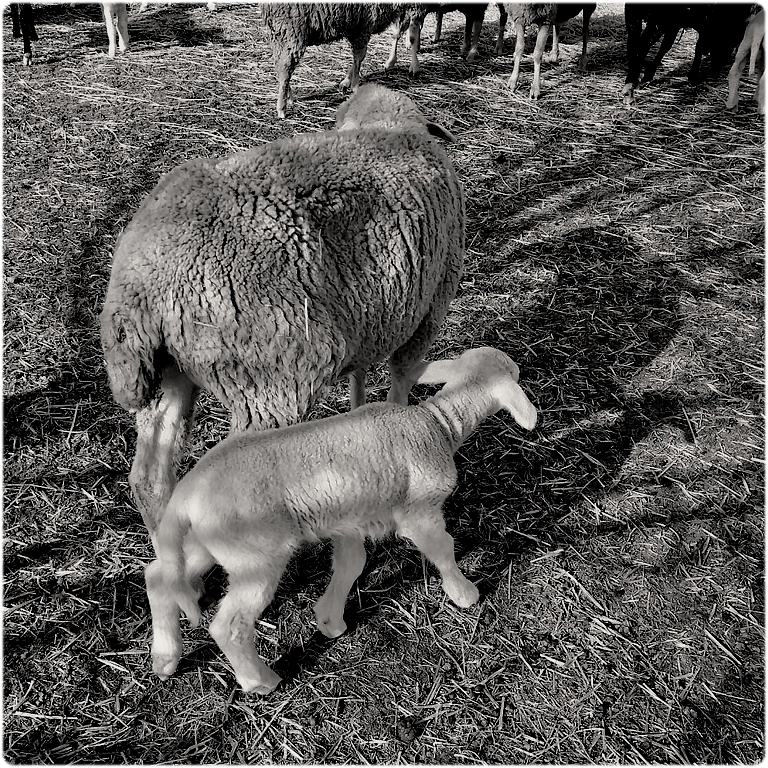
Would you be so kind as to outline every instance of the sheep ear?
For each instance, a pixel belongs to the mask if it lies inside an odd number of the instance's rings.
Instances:
[[[446,359],[430,362],[423,361],[416,366],[414,373],[416,376],[416,383],[427,384],[445,384],[455,377],[459,370],[457,360],[453,359]]]
[[[436,123],[431,122],[427,122],[426,125],[428,132],[432,135],[445,140],[451,143],[455,143],[456,140],[452,133],[442,126]]]
[[[500,407],[512,414],[518,424],[526,430],[531,430],[535,427],[537,420],[537,410],[529,400],[518,383],[508,379],[497,387],[495,394]]]

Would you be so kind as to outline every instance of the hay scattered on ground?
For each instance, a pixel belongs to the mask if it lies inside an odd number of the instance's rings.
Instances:
[[[519,93],[507,91],[512,55],[493,56],[494,23],[486,23],[479,62],[470,66],[457,58],[464,20],[447,16],[443,43],[431,44],[432,20],[425,27],[421,78],[405,74],[406,54],[392,73],[381,72],[390,38],[373,39],[365,66],[368,79],[402,89],[459,137],[448,149],[466,186],[469,248],[462,288],[433,352],[435,357],[483,344],[498,346],[520,361],[523,385],[541,411],[541,426],[525,436],[504,416],[493,417],[460,449],[460,486],[445,510],[463,570],[481,587],[482,603],[464,612],[445,600],[434,571],[401,541],[377,544],[348,606],[350,633],[331,643],[312,631],[311,607],[327,580],[328,548],[308,549],[295,563],[256,629],[260,651],[287,681],[267,699],[242,694],[205,629],[185,631],[187,652],[177,675],[164,684],[150,674],[148,609],[142,579],[150,548],[126,486],[135,437],[130,418],[112,402],[101,363],[97,323],[115,239],[161,174],[189,157],[230,153],[291,133],[329,128],[342,97],[335,86],[348,62],[347,44],[310,49],[295,74],[296,109],[286,122],[274,119],[275,85],[257,6],[226,5],[214,15],[195,5],[131,13],[132,52],[110,62],[98,5],[41,7],[33,68],[20,68],[21,48],[4,25],[4,755],[11,762],[340,762],[515,763],[756,762],[763,754],[763,337],[764,125],[749,97],[737,117],[724,112],[724,78],[692,88],[684,78],[695,38],[688,32],[665,60],[657,83],[641,88],[634,111],[621,106],[625,30],[620,6],[601,5],[593,18],[588,75],[577,75],[579,21],[568,24],[561,65],[545,64],[542,100],[529,102],[530,57],[524,61]],[[226,433],[226,414],[207,397],[191,449],[196,457]],[[345,387],[336,387],[313,413],[319,417],[347,409]],[[387,376],[378,368],[371,377],[375,398],[385,396]]]

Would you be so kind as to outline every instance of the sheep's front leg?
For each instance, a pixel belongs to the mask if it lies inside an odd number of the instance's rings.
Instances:
[[[366,369],[355,369],[348,377],[350,404],[350,411],[365,404],[366,402]]]
[[[504,34],[508,18],[508,14],[504,7],[504,3],[498,3],[499,11],[498,33],[495,48],[495,53],[498,55],[502,54],[504,49]]]
[[[269,693],[281,682],[281,678],[259,657],[254,644],[254,623],[272,599],[280,573],[274,574],[262,572],[256,572],[247,577],[240,575],[234,578],[230,572],[230,587],[209,627],[209,632],[226,656],[233,668],[237,680],[244,691],[265,694]]]
[[[176,483],[174,464],[174,453],[180,449],[190,423],[198,390],[191,380],[172,362],[164,368],[161,374],[160,395],[151,405],[137,413],[137,437],[136,452],[129,477],[129,482],[140,513],[154,543],[156,528]]]
[[[410,48],[411,62],[409,72],[413,75],[417,75],[421,70],[418,58],[420,50],[420,42],[422,26],[422,22],[415,18],[409,23],[408,34]]]
[[[296,51],[285,49],[280,49],[279,44],[274,44],[274,55],[276,76],[278,85],[277,114],[278,118],[285,118],[286,114],[286,108],[292,107],[294,102],[292,90],[290,84],[291,77],[304,51]]]
[[[541,83],[541,63],[551,24],[547,23],[542,23],[539,28],[535,47],[533,55],[534,72],[532,85],[530,91],[530,98],[534,99],[538,99],[540,95]]]
[[[119,6],[116,13],[117,21],[117,29],[119,45],[119,50],[122,52],[127,52],[129,45],[129,36],[127,26],[127,9],[125,4],[116,4]]]
[[[399,40],[406,30],[407,19],[403,18],[398,24],[393,27],[393,41],[390,54],[384,66],[385,70],[390,70],[396,65]]]
[[[552,24],[552,46],[550,56],[550,61],[557,64],[560,60],[559,47],[560,29],[558,24]]]
[[[520,20],[515,20],[516,44],[514,55],[514,62],[513,71],[509,81],[509,87],[514,92],[517,86],[519,78],[519,73],[521,61],[524,53],[525,41],[525,32],[524,23]]]
[[[455,560],[453,538],[446,532],[440,507],[429,507],[422,510],[408,510],[398,521],[398,534],[410,539],[416,546],[438,569],[442,578],[443,589],[450,599],[459,607],[466,608],[476,603],[479,598],[479,591],[460,571]]]
[[[314,607],[318,630],[327,637],[332,638],[338,637],[346,631],[347,627],[343,619],[343,613],[347,597],[354,583],[363,570],[366,560],[366,554],[363,539],[349,537],[333,537],[333,574],[328,587]]]
[[[582,16],[583,16],[582,35],[582,52],[578,66],[578,72],[585,73],[587,69],[587,47],[590,18],[596,6],[590,6],[592,5],[583,7]]]
[[[360,82],[360,74],[362,63],[366,55],[369,40],[369,36],[364,36],[350,41],[352,48],[353,56],[353,60],[346,77],[340,82],[340,87],[343,91],[348,88],[353,92],[357,90]]]
[[[108,56],[111,58],[115,58],[116,50],[116,34],[112,16],[112,11],[111,4],[103,3],[102,6],[103,13],[106,25],[106,30],[108,38]]]
[[[462,55],[466,54],[466,61],[470,63],[475,61],[478,55],[478,51],[479,41],[483,23],[482,18],[471,23],[468,19],[465,29],[465,37],[464,46],[462,49]]]

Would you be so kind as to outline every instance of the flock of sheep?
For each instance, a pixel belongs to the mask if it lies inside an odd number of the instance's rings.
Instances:
[[[289,558],[303,541],[333,541],[333,572],[330,584],[314,608],[319,630],[331,638],[345,632],[344,603],[365,562],[364,540],[395,532],[410,539],[438,568],[446,595],[461,608],[477,602],[479,592],[458,569],[441,510],[456,484],[455,451],[485,418],[503,408],[525,429],[534,429],[538,413],[518,384],[519,368],[506,354],[491,348],[472,349],[452,360],[424,361],[458,291],[465,251],[465,204],[462,186],[440,141],[453,141],[450,131],[428,119],[406,95],[375,85],[358,86],[362,61],[371,35],[397,25],[390,64],[395,62],[398,36],[409,29],[413,71],[418,70],[418,39],[428,6],[373,4],[264,4],[261,12],[273,42],[278,83],[278,115],[291,105],[290,77],[307,46],[347,37],[354,57],[344,82],[356,93],[337,110],[335,129],[285,138],[231,157],[192,159],[166,174],[146,198],[118,240],[100,325],[110,386],[117,403],[136,414],[138,437],[129,481],[158,557],[145,570],[153,624],[153,669],[163,680],[175,671],[182,652],[180,610],[197,624],[203,573],[216,561],[228,571],[229,589],[209,627],[244,690],[267,694],[281,681],[255,652],[253,624],[269,603]],[[502,10],[497,51],[503,44],[503,25],[511,15],[518,34],[512,85],[517,85],[526,22],[540,23],[531,96],[539,96],[541,55],[550,28],[562,21],[583,12],[584,44],[579,67],[586,67],[586,36],[593,5],[506,5]],[[199,391],[210,391],[230,412],[230,433],[177,484],[174,462],[191,424]],[[325,389],[345,375],[349,378],[350,413],[300,424]],[[739,17],[743,39],[733,67],[755,58],[764,38],[764,12]],[[392,380],[386,403],[366,404],[366,369],[387,359]],[[121,50],[129,45],[124,4],[103,3],[110,34],[110,56],[115,52],[114,16]],[[460,7],[467,19],[463,52],[474,58],[485,5]],[[668,16],[654,6],[632,52],[666,31]],[[436,395],[414,407],[406,405],[414,383],[444,384]],[[726,44],[698,30],[711,50]]]

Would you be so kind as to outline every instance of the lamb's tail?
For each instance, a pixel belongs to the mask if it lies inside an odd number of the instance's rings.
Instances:
[[[187,579],[183,544],[184,536],[189,530],[191,524],[188,516],[172,498],[165,510],[157,531],[157,545],[164,583],[191,624],[196,627],[200,624],[201,614],[198,603],[198,594]]]

